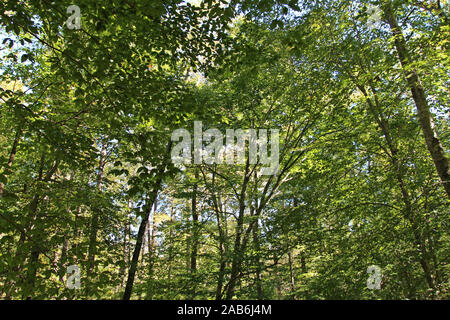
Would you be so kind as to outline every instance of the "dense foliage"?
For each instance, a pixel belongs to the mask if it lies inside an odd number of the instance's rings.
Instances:
[[[170,0],[60,0],[1,0],[0,5],[1,36],[0,99],[0,298],[10,299],[449,299],[449,208],[450,190],[448,155],[450,137],[448,128],[449,44],[448,1],[388,0],[303,0],[206,0],[192,1]],[[279,168],[274,175],[260,175],[261,164],[206,163],[178,165],[171,161],[171,134],[182,127],[193,133],[194,121],[201,121],[204,129],[279,129]],[[81,271],[80,289],[67,287],[67,267],[76,265]],[[368,287],[368,266],[380,266],[381,282],[379,290]],[[72,3],[80,8],[81,28],[70,28],[68,8]],[[369,8],[377,7],[380,20],[374,25]]]

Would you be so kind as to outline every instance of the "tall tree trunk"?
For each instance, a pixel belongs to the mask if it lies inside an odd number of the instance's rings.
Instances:
[[[215,183],[215,172],[213,172],[212,177],[212,190],[211,190],[214,209],[216,217],[217,225],[219,236],[219,268],[217,284],[216,291],[216,300],[221,300],[225,274],[226,265],[225,252],[226,254],[225,241],[226,237],[223,226],[224,221],[222,214],[223,212],[222,203],[219,196],[218,198],[216,194]],[[205,185],[207,185],[206,178],[202,171],[202,173],[205,181]]]
[[[197,181],[199,176],[197,168],[195,171],[195,182],[193,187],[192,202],[191,206],[192,216],[192,222],[193,226],[192,231],[192,245],[190,261],[190,270],[191,274],[194,278],[192,288],[191,299],[195,298],[196,292],[196,280],[195,278],[197,270],[197,256],[199,237],[199,217],[197,209]]]
[[[161,182],[162,178],[159,178],[155,186],[148,199],[149,203],[149,207],[144,217],[143,217],[138,231],[135,248],[133,254],[131,262],[124,294],[123,300],[129,300],[131,296],[136,271],[140,253],[142,248],[143,240],[150,212],[157,195]]]
[[[137,268],[138,261],[142,246],[146,228],[148,221],[149,215],[154,202],[157,196],[157,191],[158,193],[162,180],[161,176],[156,183],[155,186],[148,199],[149,203],[147,211],[142,220],[138,231],[135,248],[133,254],[131,262],[124,294],[123,300],[128,300],[130,299],[133,286],[134,282],[135,275]]]
[[[67,235],[66,234],[63,238],[62,248],[61,250],[61,254],[58,265],[58,269],[60,274],[60,281],[62,282],[64,281],[64,277],[65,271],[64,269],[66,265],[68,246],[69,248],[69,239]],[[69,218],[72,214],[72,212],[69,207],[66,210]],[[72,172],[69,179],[69,182],[72,182],[74,178],[74,173]]]
[[[300,257],[301,267],[303,275],[304,274],[308,273],[307,272],[306,259],[305,252],[301,252]]]
[[[235,239],[233,253],[232,265],[231,270],[230,279],[227,285],[226,299],[231,300],[234,294],[235,286],[236,286],[241,269],[242,257],[244,249],[242,245],[241,241],[243,234],[244,217],[245,205],[245,199],[248,183],[250,178],[249,173],[249,160],[247,157],[247,162],[244,177],[241,191],[239,199],[239,210],[237,222]]]
[[[131,204],[131,200],[128,200],[127,211],[126,216],[126,220],[124,228],[123,251],[123,265],[120,269],[120,274],[122,278],[121,286],[122,288],[125,284],[126,277],[124,275],[129,263],[129,249],[128,251],[130,232],[130,216]]]
[[[168,249],[168,259],[167,263],[168,265],[167,280],[169,292],[171,292],[172,282],[171,284],[172,276],[172,264],[174,255],[173,253],[174,249],[173,230],[174,221],[175,209],[175,199],[173,196],[172,198],[170,216],[169,234]]]
[[[442,145],[435,129],[434,122],[427,101],[425,91],[421,83],[417,72],[413,66],[411,57],[402,31],[394,14],[391,2],[389,0],[384,7],[385,16],[390,26],[394,39],[397,52],[410,89],[417,109],[417,113],[422,131],[425,138],[426,144],[434,163],[437,172],[448,196],[450,199],[450,177],[448,160],[445,155]]]
[[[419,260],[423,270],[426,281],[429,287],[434,289],[435,285],[432,276],[432,271],[429,259],[430,254],[427,250],[424,239],[422,237],[419,229],[420,225],[417,220],[413,210],[411,200],[404,179],[405,171],[404,167],[400,162],[398,158],[398,150],[396,145],[390,134],[389,125],[387,121],[379,110],[381,110],[381,106],[378,99],[377,92],[370,82],[370,89],[374,97],[374,103],[371,99],[364,86],[360,84],[350,72],[344,68],[345,70],[354,83],[365,97],[369,111],[373,116],[377,124],[381,130],[388,146],[388,150],[384,149],[392,164],[397,181],[400,189],[405,207],[404,212],[404,217],[411,225],[415,244],[419,249],[421,253]],[[390,19],[395,19],[392,15],[392,10],[389,4],[385,10],[390,17]]]
[[[226,236],[226,230],[224,230],[224,222],[226,226],[226,222],[223,216],[223,212],[224,212],[220,196],[217,196],[216,189],[216,174],[214,170],[212,173],[211,186],[210,190],[213,203],[214,212],[216,216],[217,225],[217,229],[219,233],[219,271],[217,275],[216,300],[222,300],[223,292],[222,293],[225,276],[226,262],[225,256],[226,250],[225,242]],[[205,185],[208,187],[207,179],[205,173],[201,171]]]
[[[89,279],[93,272],[95,264],[95,259],[97,248],[97,236],[99,225],[98,227],[98,222],[100,214],[100,208],[95,207],[92,214],[91,223],[91,227],[89,239],[88,258],[87,278]],[[102,143],[102,148],[99,161],[99,165],[97,179],[97,188],[99,193],[101,193],[103,184],[104,170],[106,162],[106,150],[104,145]],[[86,286],[86,294],[88,295],[90,291],[90,286]]]
[[[81,210],[82,210],[81,206],[78,206],[74,217],[74,228],[72,244],[72,248],[75,255],[74,260],[77,260],[78,255],[79,257],[79,252],[78,239],[80,235],[80,231],[78,227],[80,216],[82,212]]]
[[[279,300],[282,300],[282,290],[281,286],[282,282],[278,266],[278,261],[274,256],[274,269],[275,275],[276,289],[277,295]]]
[[[130,300],[134,282],[135,275],[137,268],[138,261],[140,253],[142,246],[143,237],[145,232],[152,206],[156,202],[157,195],[161,186],[163,177],[167,164],[170,154],[172,146],[172,142],[170,140],[167,147],[167,152],[166,157],[163,162],[159,171],[158,171],[156,180],[153,189],[149,195],[147,200],[149,207],[145,215],[142,219],[138,232],[135,249],[134,250],[127,281],[123,297],[123,300]]]
[[[289,267],[290,283],[292,298],[294,300],[296,299],[295,292],[295,280],[293,267],[292,254],[290,247],[288,250],[288,259]]]
[[[192,239],[193,237],[192,246],[191,256],[190,263],[190,269],[192,273],[195,273],[197,268],[197,261],[198,239],[198,227],[199,216],[197,210],[197,183],[195,183],[193,187],[192,202],[191,208],[192,212],[193,232]],[[198,179],[198,173],[196,170],[195,175],[195,179]]]
[[[156,237],[157,225],[156,218],[158,199],[156,198],[154,203],[153,214],[151,223],[151,227],[148,232],[149,242],[149,257],[148,276],[149,274],[148,283],[148,288],[146,298],[147,300],[151,300],[153,297],[153,289],[152,289],[154,265],[155,260],[156,244]]]
[[[425,278],[429,287],[434,289],[434,284],[431,267],[429,259],[429,254],[426,247],[425,242],[420,232],[418,223],[411,202],[410,196],[404,181],[404,168],[398,158],[398,150],[391,136],[388,123],[383,114],[378,112],[381,108],[375,89],[371,88],[374,96],[375,106],[364,87],[358,85],[359,88],[364,95],[370,111],[375,119],[385,138],[389,151],[389,157],[393,167],[400,190],[402,195],[402,199],[405,205],[404,218],[410,223],[415,241],[415,244],[419,249],[421,253],[419,260],[423,270]]]
[[[263,300],[263,293],[262,289],[261,272],[260,252],[259,233],[259,226],[257,221],[254,225],[252,233],[253,233],[253,241],[256,258],[255,260],[256,266],[256,271],[255,278],[256,283],[257,299],[259,300]]]
[[[13,165],[12,164],[14,161],[17,151],[17,147],[20,140],[20,138],[22,130],[18,128],[14,139],[11,151],[9,157],[6,167],[9,168]],[[0,196],[1,196],[3,192],[4,185],[1,181],[0,183]]]
[[[60,276],[60,281],[63,282],[64,280],[64,276],[65,272],[64,268],[66,263],[67,258],[68,242],[69,242],[67,237],[65,236],[64,235],[63,242],[61,252],[61,254],[58,265],[59,266]]]
[[[38,213],[39,196],[36,195],[30,207],[30,227],[27,231],[31,233],[29,239],[32,244],[29,258],[27,263],[28,267],[25,278],[23,294],[22,298],[28,300],[33,298],[39,261],[39,256],[44,250],[41,246],[44,242],[43,238],[45,233],[42,229],[43,223],[40,221],[41,217]],[[49,169],[44,178],[43,177],[44,156],[41,157],[41,167],[38,179],[46,182],[50,180],[58,168],[59,160],[54,161],[52,167]],[[32,231],[36,225],[36,230]]]

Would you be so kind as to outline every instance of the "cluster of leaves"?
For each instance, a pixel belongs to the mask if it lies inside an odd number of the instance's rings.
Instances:
[[[385,22],[375,31],[368,27],[365,1],[315,1],[249,0],[214,1],[148,0],[78,1],[82,24],[79,30],[66,28],[68,1],[31,0],[27,1],[3,1],[0,5],[2,36],[0,76],[0,296],[4,299],[120,299],[128,287],[133,298],[152,299],[424,299],[448,299],[449,266],[448,199],[425,142],[408,80],[408,73],[418,73],[435,122],[436,137],[446,151],[449,145],[447,107],[448,103],[448,14],[438,5],[428,5],[420,1],[373,1],[379,6],[391,5],[405,35],[412,62],[406,66],[400,62],[391,28]],[[279,129],[280,155],[278,172],[271,176],[260,175],[261,164],[209,164],[176,166],[168,160],[172,131],[181,128],[193,129],[193,121],[202,121],[204,129]],[[372,264],[382,267],[381,290],[368,290],[366,269]],[[81,267],[81,289],[66,288],[67,269],[71,264]],[[132,271],[134,262],[138,262],[136,276]]]

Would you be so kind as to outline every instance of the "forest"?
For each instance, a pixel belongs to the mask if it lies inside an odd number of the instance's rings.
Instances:
[[[450,205],[449,132],[450,36],[449,0],[23,0],[0,0],[0,300],[450,300]]]

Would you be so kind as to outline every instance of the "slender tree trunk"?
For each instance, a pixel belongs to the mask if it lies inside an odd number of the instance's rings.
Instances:
[[[82,212],[81,211],[81,206],[78,206],[75,214],[74,221],[74,228],[72,244],[72,248],[75,255],[74,260],[77,260],[77,258],[79,255],[78,239],[80,235],[80,232],[78,228],[79,218]]]
[[[15,136],[10,154],[6,167],[9,168],[13,165],[12,164],[14,161],[17,151],[17,147],[20,140],[21,132],[22,132],[21,129],[17,129],[16,135]],[[1,181],[0,183],[0,196],[1,196],[3,192],[4,185]]]
[[[305,274],[307,273],[306,260],[305,254],[303,251],[300,255],[300,259],[301,265],[302,273]]]
[[[370,82],[370,88],[374,96],[374,104],[364,86],[358,83],[354,76],[347,70],[346,70],[349,76],[365,97],[370,112],[373,116],[376,122],[383,133],[389,150],[384,149],[388,155],[393,167],[396,178],[402,195],[402,199],[405,205],[404,217],[411,225],[413,233],[415,246],[417,246],[421,253],[419,260],[423,270],[426,281],[429,287],[434,289],[435,285],[431,273],[432,273],[431,266],[429,262],[429,253],[426,248],[425,242],[419,230],[420,225],[416,220],[409,194],[404,179],[404,167],[400,162],[398,158],[398,150],[391,136],[388,123],[381,112],[380,114],[377,110],[381,110],[381,106],[375,89]],[[389,19],[396,21],[392,14],[392,10],[389,3],[385,9],[385,12]]]
[[[60,281],[63,282],[64,280],[64,276],[65,272],[64,268],[66,263],[67,257],[68,244],[69,242],[67,237],[64,237],[63,239],[63,243],[61,251],[61,257],[60,257],[58,265],[59,265],[60,277]]]
[[[231,270],[230,279],[227,285],[226,299],[231,300],[234,294],[235,287],[237,283],[239,275],[241,271],[241,266],[243,251],[242,245],[241,241],[243,233],[244,218],[245,204],[245,199],[248,183],[250,178],[249,175],[249,161],[247,157],[247,163],[240,196],[239,201],[239,210],[236,231],[233,253],[232,265]]]
[[[290,277],[290,283],[292,298],[294,300],[296,299],[295,292],[295,280],[293,266],[292,256],[291,249],[289,249],[288,252],[289,273]]]
[[[18,274],[20,273],[22,267],[26,260],[26,253],[22,249],[29,231],[32,229],[33,225],[36,215],[38,205],[40,198],[38,194],[35,194],[29,206],[26,224],[24,228],[24,232],[21,233],[19,240],[17,244],[16,249],[14,261],[18,263],[11,269]],[[42,181],[44,172],[45,159],[45,155],[42,153],[40,161],[37,182]],[[5,288],[6,295],[5,299],[11,299],[12,282],[14,282],[10,280],[5,283]]]
[[[158,199],[156,199],[154,204],[153,207],[153,218],[148,221],[149,225],[149,227],[147,227],[147,247],[148,255],[150,256],[152,255],[153,245],[154,245],[152,237],[153,229],[154,225],[155,215],[156,205],[158,201]]]
[[[123,267],[120,268],[120,274],[122,278],[121,288],[122,287],[124,287],[126,278],[124,275],[129,263],[129,259],[128,246],[130,231],[130,218],[131,202],[129,199],[127,207],[126,220],[124,228],[123,251],[123,263],[124,261]]]
[[[142,243],[141,260],[143,264],[144,262],[144,258],[146,247],[146,245],[148,250],[147,234],[149,228],[148,225],[148,221],[146,227],[146,228],[144,232]],[[151,211],[151,208],[150,209]]]
[[[140,254],[143,242],[143,239],[145,232],[150,212],[158,192],[161,182],[162,178],[159,178],[149,198],[149,208],[146,213],[141,222],[138,232],[136,243],[131,262],[124,294],[123,300],[128,300],[130,299],[133,286],[134,282],[135,275]]]
[[[93,272],[95,264],[95,259],[97,248],[97,236],[99,225],[98,227],[100,212],[100,208],[95,207],[92,214],[91,223],[91,227],[89,239],[88,258],[87,278],[89,279]],[[99,161],[99,171],[97,177],[97,187],[99,194],[102,190],[103,181],[104,173],[104,169],[106,161],[106,150],[103,144]],[[88,295],[90,291],[90,286],[86,286],[86,294]]]
[[[279,301],[280,300],[282,300],[282,295],[281,280],[278,266],[278,262],[274,257],[274,269],[275,273],[276,289]]]
[[[157,179],[154,185],[153,189],[149,195],[148,199],[149,209],[146,213],[141,222],[138,232],[135,249],[134,250],[127,281],[124,294],[123,296],[123,300],[130,300],[134,282],[135,275],[137,268],[138,261],[142,245],[143,238],[148,221],[151,209],[157,198],[157,195],[162,183],[163,176],[165,171],[170,154],[172,146],[172,142],[170,140],[167,147],[167,153],[161,168],[157,174]]]
[[[222,205],[221,200],[216,197],[215,190],[215,177],[213,174],[213,202],[215,210],[216,217],[219,236],[219,268],[217,284],[216,291],[216,300],[221,300],[225,274],[226,265],[226,261],[225,256],[226,252],[225,241],[226,237],[223,226],[224,221],[222,214],[223,210],[222,209]]]
[[[192,243],[192,247],[190,263],[190,269],[192,273],[195,273],[197,268],[197,261],[198,239],[198,226],[199,216],[197,210],[197,183],[195,183],[193,188],[192,203],[191,207],[192,211],[193,230],[193,234],[192,236],[193,240]],[[195,179],[198,179],[198,173],[196,170],[195,175]]]
[[[151,300],[153,297],[153,289],[152,289],[154,265],[155,261],[156,243],[156,233],[157,229],[156,216],[158,199],[156,197],[154,204],[153,214],[151,224],[151,228],[149,228],[149,234],[148,232],[149,242],[149,261],[148,272],[149,278],[148,283],[149,281],[148,289],[146,297],[147,300]]]
[[[242,245],[241,241],[243,229],[244,213],[244,209],[245,207],[243,203],[240,206],[238,219],[236,229],[235,241],[234,243],[232,264],[230,278],[227,289],[226,296],[226,300],[231,300],[234,294],[234,290],[237,283],[240,272],[241,263],[243,251],[242,253]]]
[[[196,280],[195,278],[197,270],[197,255],[198,251],[199,233],[199,216],[197,210],[197,181],[199,176],[197,168],[195,171],[195,177],[196,181],[194,184],[193,189],[191,209],[192,213],[192,222],[193,226],[192,231],[192,245],[190,261],[190,273],[194,276],[192,288],[191,299],[195,298],[196,292]]]
[[[417,113],[422,131],[425,138],[426,144],[434,163],[437,172],[448,196],[450,199],[450,177],[448,160],[446,157],[440,140],[435,129],[434,122],[427,101],[425,91],[421,83],[417,72],[413,66],[411,57],[407,47],[407,44],[397,20],[394,14],[391,2],[388,2],[384,7],[384,12],[394,38],[396,49],[409,86],[417,109]]]
[[[389,157],[393,167],[400,190],[402,195],[402,199],[405,205],[404,217],[411,225],[416,246],[418,247],[421,253],[419,260],[423,270],[425,278],[429,287],[434,289],[435,285],[431,274],[432,274],[431,266],[429,262],[429,254],[426,248],[424,240],[419,231],[419,225],[417,222],[406,185],[404,181],[404,169],[398,158],[398,150],[393,139],[392,139],[389,128],[388,123],[381,113],[377,112],[381,107],[378,100],[376,91],[372,87],[372,91],[374,95],[375,106],[363,86],[357,85],[366,98],[369,109],[376,121],[384,136],[389,149]]]
[[[62,282],[64,281],[64,277],[65,271],[64,269],[66,265],[67,257],[67,253],[69,245],[69,239],[67,235],[66,234],[63,238],[63,242],[61,251],[61,255],[59,260],[58,267],[60,275],[60,281]],[[69,207],[66,209],[69,217],[72,215],[72,212]],[[72,172],[70,176],[69,181],[72,182],[74,178],[74,173]]]
[[[222,300],[223,293],[222,293],[224,281],[226,265],[226,261],[225,257],[226,251],[225,241],[226,237],[226,230],[224,230],[224,223],[227,224],[223,216],[223,208],[220,196],[218,197],[216,193],[216,186],[215,173],[213,170],[212,177],[212,181],[210,190],[215,214],[217,223],[217,227],[219,235],[218,239],[219,241],[219,268],[217,282],[215,300]],[[207,179],[203,171],[201,171],[202,173],[205,185],[208,186]]]
[[[174,246],[173,233],[174,218],[175,210],[174,197],[172,197],[171,209],[170,214],[169,238],[168,249],[168,259],[167,263],[168,265],[167,280],[169,292],[172,292],[171,288],[172,286],[172,267]]]
[[[254,225],[252,233],[253,233],[253,239],[254,247],[256,258],[256,275],[255,273],[256,278],[255,279],[256,283],[257,299],[259,300],[263,300],[262,282],[261,279],[261,268],[260,253],[259,232],[258,223],[257,221]]]
[[[222,294],[224,279],[225,276],[226,262],[223,256],[224,254],[224,250],[222,244],[220,244],[220,253],[219,251],[220,257],[220,262],[217,285],[216,292],[216,300],[222,300]]]
[[[31,223],[28,231],[33,234],[30,234],[31,252],[27,263],[28,267],[26,274],[22,299],[32,299],[34,292],[39,261],[39,256],[44,250],[41,245],[44,243],[43,238],[45,233],[42,229],[43,223],[39,220],[42,218],[38,213],[39,196],[36,195],[30,208]],[[58,168],[59,160],[56,160],[48,172],[47,172],[43,181],[49,181]],[[43,175],[44,155],[41,159],[41,166],[38,180],[42,180]],[[34,226],[37,226],[36,230],[32,233]]]

